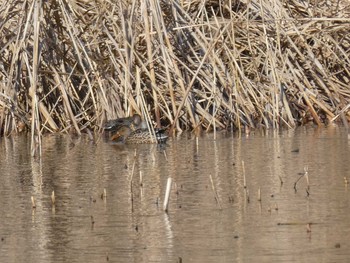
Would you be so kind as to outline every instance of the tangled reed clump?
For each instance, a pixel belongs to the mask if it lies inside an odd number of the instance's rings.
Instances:
[[[30,130],[34,138],[46,132],[61,131],[74,131],[79,134],[86,129],[98,131],[107,119],[139,113],[145,116],[156,125],[168,125],[176,130],[202,128],[208,130],[224,128],[261,127],[267,128],[292,127],[312,121],[319,125],[337,120],[347,123],[350,118],[349,110],[350,104],[350,5],[348,1],[254,0],[189,1],[127,0],[116,1],[56,0],[49,1],[35,0],[1,0],[0,19],[0,135],[6,135],[23,130]]]

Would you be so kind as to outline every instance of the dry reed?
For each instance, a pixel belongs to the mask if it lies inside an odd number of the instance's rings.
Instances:
[[[52,206],[54,206],[56,202],[55,193],[53,189],[51,196],[51,200]]]
[[[32,207],[33,209],[36,208],[36,204],[34,196],[31,196]]]
[[[166,212],[168,212],[168,208],[170,195],[172,183],[172,178],[170,177],[168,177],[166,188],[164,200],[163,206],[163,210]]]
[[[0,0],[0,31],[1,37],[0,60],[0,135],[7,135],[29,129],[32,135],[32,153],[36,153],[35,147],[42,145],[40,138],[43,133],[58,131],[81,133],[89,129],[99,133],[106,119],[129,115],[135,112],[143,114],[151,126],[168,126],[178,131],[201,128],[208,130],[230,128],[240,130],[244,127],[265,128],[294,127],[311,121],[319,125],[339,120],[345,123],[350,120],[350,36],[348,32],[350,21],[350,5],[347,0],[331,1],[291,1],[269,0],[185,1],[128,0],[114,1],[55,0],[51,1],[31,0]]]
[[[209,174],[211,184],[214,196],[215,199],[220,209],[222,209],[222,208],[221,204],[220,199],[215,186],[213,181],[212,176],[213,175]]]

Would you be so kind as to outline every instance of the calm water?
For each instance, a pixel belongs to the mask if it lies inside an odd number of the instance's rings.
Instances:
[[[0,139],[0,262],[180,262],[223,262],[350,262],[350,186],[345,184],[344,176],[350,181],[350,141],[345,130],[337,127],[323,129],[301,128],[294,131],[274,132],[256,132],[247,137],[238,138],[237,134],[221,133],[215,141],[212,135],[205,135],[197,140],[186,135],[169,141],[164,148],[153,145],[136,145],[126,146],[112,145],[102,140],[94,144],[84,137],[78,138],[56,135],[45,136],[41,162],[31,157],[29,139],[24,136]],[[163,211],[162,206],[168,177],[172,177],[173,181],[168,214]],[[294,190],[294,184],[303,173],[307,167],[310,187],[308,196],[306,177],[301,177]],[[50,195],[54,189],[57,203],[52,207]],[[37,207],[32,209],[31,196],[35,197]],[[261,202],[258,201],[258,188],[261,188]],[[106,188],[107,198],[100,198]],[[244,172],[248,191],[244,189]],[[307,230],[307,223],[311,223],[311,232]]]

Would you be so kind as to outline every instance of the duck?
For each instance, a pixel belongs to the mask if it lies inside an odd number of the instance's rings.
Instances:
[[[134,114],[133,116],[129,117],[120,118],[107,121],[107,122],[104,126],[104,130],[107,131],[115,132],[119,130],[118,129],[124,126],[128,127],[133,131],[134,131],[138,129],[146,129],[147,127],[146,123],[143,121],[142,120],[140,115],[138,114]]]
[[[111,140],[115,142],[130,144],[140,144],[161,143],[165,143],[168,138],[168,137],[165,133],[165,129],[155,129],[155,136],[147,130],[139,128],[140,129],[133,130],[128,126],[122,126],[111,136]]]

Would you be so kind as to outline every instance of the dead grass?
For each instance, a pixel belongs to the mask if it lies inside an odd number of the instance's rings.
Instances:
[[[86,129],[98,132],[106,119],[125,116],[136,112],[146,116],[155,126],[168,125],[177,130],[202,128],[206,130],[229,128],[241,130],[244,126],[252,128],[268,128],[292,127],[310,122],[320,125],[334,121],[349,122],[350,82],[350,4],[346,1],[279,1],[275,0],[245,1],[158,1],[154,0],[130,1],[81,1],[59,0],[49,1],[1,0],[0,19],[0,127],[1,135],[8,135],[26,128],[31,131],[33,142],[46,132],[61,131],[73,131],[79,134]]]

